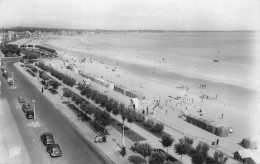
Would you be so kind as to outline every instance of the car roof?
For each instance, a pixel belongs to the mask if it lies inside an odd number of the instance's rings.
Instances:
[[[34,113],[34,111],[33,110],[29,110],[26,112],[30,113]]]
[[[58,144],[50,144],[49,146],[53,148],[56,147],[60,148]]]
[[[23,105],[27,106],[31,105],[29,103],[24,103]]]
[[[23,96],[19,96],[19,98],[25,98]]]
[[[43,135],[48,135],[51,136],[49,135],[53,136],[54,135],[50,132],[44,132]]]

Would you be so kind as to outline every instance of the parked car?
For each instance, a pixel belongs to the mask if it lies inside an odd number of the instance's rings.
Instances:
[[[27,103],[24,103],[22,106],[22,110],[25,112],[31,109],[31,105]]]
[[[23,96],[19,96],[18,101],[21,103],[25,103],[25,98]]]
[[[51,154],[49,155],[52,157],[57,157],[62,156],[62,152],[59,145],[57,144],[51,144],[47,146],[47,152]]]
[[[34,119],[34,111],[32,110],[27,110],[25,113],[27,119]]]
[[[42,134],[40,138],[41,138],[42,143],[45,145],[55,144],[55,141],[52,133],[50,132],[46,132]]]

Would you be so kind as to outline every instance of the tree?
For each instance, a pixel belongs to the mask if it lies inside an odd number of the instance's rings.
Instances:
[[[109,99],[107,103],[106,104],[106,110],[110,113],[112,111],[113,107],[113,99]]]
[[[109,125],[110,125],[111,121],[110,116],[108,113],[109,112],[101,111],[95,111],[95,121],[103,127],[104,131],[105,134],[105,127]]]
[[[188,137],[184,137],[184,138],[179,139],[180,146],[181,144],[185,149],[185,154],[189,154],[191,149],[191,147],[193,143],[193,139]]]
[[[192,155],[192,163],[195,164],[203,164],[205,161],[205,156],[200,153],[196,153]]]
[[[149,162],[149,164],[163,164],[166,159],[166,154],[158,151],[152,151],[150,155]]]
[[[68,98],[68,100],[69,102],[69,98],[72,96],[72,92],[69,90],[64,90],[63,95],[63,96]]]
[[[51,79],[49,82],[49,84],[53,87],[51,88],[57,89],[58,89],[58,88],[60,85],[60,83],[55,80]]]
[[[130,123],[130,127],[131,129],[131,124],[134,120],[134,118],[133,114],[130,114],[129,116],[128,114],[127,121],[128,122]]]
[[[200,141],[198,145],[196,147],[197,152],[205,156],[209,155],[208,154],[209,146],[205,143],[201,141]]]
[[[225,156],[222,152],[218,151],[217,150],[214,154],[214,156],[215,164],[225,164],[227,162],[228,158],[228,157]]]
[[[168,154],[168,147],[170,147],[174,141],[174,139],[169,135],[163,135],[162,138],[161,142],[163,147],[166,147],[167,149],[167,156]]]
[[[206,162],[204,161],[206,161],[209,148],[209,146],[207,144],[200,141],[198,145],[196,147],[196,153],[192,154],[192,162],[195,164],[202,164]]]
[[[145,158],[148,156],[150,156],[152,150],[152,146],[151,148],[150,144],[146,143],[142,143],[138,144],[136,148],[136,152],[141,155],[142,155],[145,161],[146,164],[147,162]]]
[[[112,113],[116,116],[117,114],[118,116],[119,112],[117,108],[113,109]]]
[[[182,155],[185,154],[186,154],[186,150],[185,146],[181,143],[180,142],[174,145],[175,151],[175,153],[179,154],[180,156],[181,154],[181,162],[182,160]]]

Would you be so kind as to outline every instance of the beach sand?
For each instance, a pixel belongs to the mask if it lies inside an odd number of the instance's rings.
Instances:
[[[168,120],[172,124],[178,126],[184,130],[188,123],[181,123],[175,120],[179,112],[190,113],[195,115],[199,115],[198,110],[202,109],[203,113],[203,117],[215,120],[232,128],[235,133],[227,138],[234,143],[240,143],[244,137],[256,136],[260,134],[260,121],[258,117],[260,113],[259,100],[259,66],[249,60],[244,60],[241,62],[234,61],[229,58],[224,58],[218,62],[213,62],[214,54],[210,57],[182,55],[177,53],[151,47],[151,49],[132,46],[115,46],[124,43],[117,42],[112,44],[105,39],[110,36],[96,35],[98,36],[80,37],[69,37],[51,38],[35,39],[27,44],[39,44],[54,48],[58,51],[59,55],[76,65],[79,69],[98,77],[123,85],[131,89],[143,93],[149,106],[152,107],[155,99],[160,100],[163,110],[156,109],[155,114]],[[61,67],[64,63],[58,60],[54,60],[51,64],[57,67]],[[169,98],[169,96],[174,97],[181,96],[183,101],[190,99],[185,103],[179,103],[182,101]],[[200,96],[203,94],[209,95],[210,99],[204,99],[202,103]],[[173,109],[165,116],[159,113],[164,113],[166,109]],[[189,90],[178,88],[182,86],[188,86]],[[78,59],[86,59],[85,63],[80,63]],[[206,88],[201,88],[200,84],[206,84]],[[137,38],[127,38],[133,40],[138,42]],[[252,57],[257,61],[257,56]],[[223,112],[224,118],[220,118]],[[217,51],[225,51],[221,49]]]

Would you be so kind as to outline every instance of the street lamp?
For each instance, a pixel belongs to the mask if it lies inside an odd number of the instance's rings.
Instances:
[[[122,123],[123,127],[122,138],[122,146],[125,147],[125,143],[124,134],[124,119],[123,121],[123,125]]]
[[[32,101],[34,110],[34,120],[36,120],[35,105],[36,100],[33,99]]]
[[[15,85],[14,82],[14,72],[12,72],[12,74],[13,86]]]

